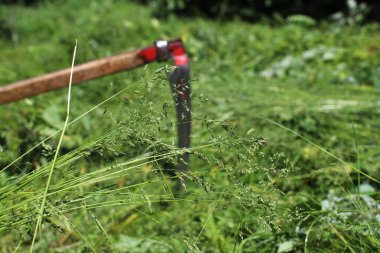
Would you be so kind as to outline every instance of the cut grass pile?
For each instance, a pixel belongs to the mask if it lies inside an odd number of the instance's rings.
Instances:
[[[200,18],[182,19],[173,16],[158,21],[142,6],[122,1],[78,1],[70,0],[30,7],[13,6],[11,10],[16,18],[11,22],[7,19],[9,7],[0,5],[0,31],[5,35],[0,38],[0,83],[4,84],[69,66],[73,48],[78,37],[77,64],[149,44],[158,38],[183,37],[191,58],[193,95],[193,155],[188,176],[173,171],[176,155],[182,151],[175,148],[176,142],[174,108],[166,78],[168,69],[161,64],[150,65],[146,68],[118,74],[73,87],[70,119],[56,164],[47,196],[41,230],[36,239],[34,252],[81,252],[87,249],[98,252],[342,252],[375,252],[380,246],[379,193],[380,167],[380,108],[379,99],[380,36],[378,24],[348,27],[331,24],[312,25],[287,21],[280,25],[250,24],[239,21],[217,22]],[[66,114],[66,89],[0,107],[0,216],[1,252],[29,251],[43,194],[61,129],[64,125]],[[178,179],[182,180],[186,190],[179,192],[172,190]],[[11,32],[17,33],[18,43],[12,42]],[[43,140],[42,144],[30,150]]]

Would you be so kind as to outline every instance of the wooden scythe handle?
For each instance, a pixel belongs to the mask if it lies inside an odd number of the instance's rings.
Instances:
[[[0,104],[3,104],[16,101],[50,91],[59,89],[68,86],[71,69],[69,68],[54,72],[30,79],[19,81],[0,88]],[[77,84],[84,81],[90,80],[121,71],[134,68],[145,64],[144,59],[139,56],[141,49],[132,51],[102,59],[96,60],[76,66],[73,73],[73,84]]]

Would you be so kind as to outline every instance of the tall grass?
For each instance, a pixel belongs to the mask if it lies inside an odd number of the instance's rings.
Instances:
[[[48,178],[42,200],[38,215],[37,222],[36,224],[30,249],[30,252],[33,252],[33,249],[38,230],[41,229],[42,221],[45,207],[46,199],[51,181],[51,180],[58,156],[65,132],[66,129],[69,121],[70,112],[71,100],[71,92],[73,73],[74,66],[77,47],[77,40],[76,42],[73,54],[70,77],[68,88],[67,103],[67,109],[65,122],[63,128],[55,153],[50,170]]]
[[[194,126],[204,128],[205,142],[196,144],[190,151],[193,157],[191,171],[187,174],[179,174],[170,163],[175,164],[177,156],[183,152],[159,139],[163,127],[170,122],[156,121],[163,109],[156,107],[144,116],[133,111],[129,113],[128,121],[121,120],[111,129],[90,142],[55,159],[33,172],[11,178],[1,188],[0,232],[4,234],[22,230],[24,235],[16,245],[19,249],[29,245],[30,239],[27,235],[41,213],[32,211],[41,201],[41,197],[45,196],[46,200],[42,221],[46,224],[43,229],[43,236],[38,239],[35,251],[44,250],[57,240],[50,236],[44,239],[50,232],[75,236],[70,241],[84,241],[84,246],[92,251],[119,251],[122,244],[109,212],[116,212],[117,223],[123,220],[123,213],[141,215],[150,224],[149,231],[162,230],[164,235],[175,234],[178,229],[182,230],[177,239],[184,235],[187,249],[197,252],[207,245],[221,243],[224,250],[235,248],[235,252],[244,252],[248,249],[255,249],[265,242],[264,252],[277,247],[280,240],[275,236],[287,230],[291,221],[306,229],[303,245],[296,239],[303,236],[302,232],[295,232],[292,247],[302,247],[309,251],[314,248],[316,242],[326,246],[331,241],[336,249],[348,249],[357,251],[355,242],[367,227],[372,236],[360,239],[362,245],[369,249],[377,247],[378,233],[371,213],[377,211],[364,204],[360,196],[352,193],[336,192],[339,200],[327,199],[338,209],[343,202],[342,197],[347,199],[345,206],[339,211],[352,213],[347,220],[342,220],[335,209],[300,208],[285,194],[290,184],[295,181],[292,168],[284,155],[268,152],[265,139],[251,137],[252,131],[242,136],[236,132],[236,126],[227,124],[223,121],[208,119],[195,114]],[[226,232],[215,226],[216,221],[234,230],[229,242],[222,239]],[[185,184],[186,192],[173,192],[171,188],[179,177]],[[45,195],[41,194],[41,187],[51,175],[51,184]],[[317,235],[331,231],[337,240]],[[201,221],[192,222],[199,214]],[[193,212],[183,212],[190,207]],[[53,163],[55,173],[51,174]],[[141,94],[142,104],[146,103]],[[102,164],[94,165],[93,160]],[[170,208],[167,214],[165,208]]]
[[[166,79],[168,66],[156,71],[159,65],[150,65],[145,68],[100,79],[75,89],[71,113],[62,141],[60,155],[55,159],[56,141],[62,133],[66,112],[63,103],[66,91],[45,95],[0,108],[0,156],[0,252],[26,252],[30,249],[37,218],[44,224],[35,240],[34,251],[76,252],[80,251],[107,252],[279,252],[376,252],[379,247],[379,149],[378,72],[379,59],[377,24],[347,27],[331,23],[308,27],[283,20],[279,26],[245,23],[237,20],[223,23],[197,18],[185,20],[175,17],[156,21],[144,7],[123,1],[69,1],[42,4],[33,8],[16,7],[15,31],[20,35],[19,45],[14,45],[5,37],[0,38],[1,82],[6,83],[60,68],[71,59],[72,41],[65,39],[79,37],[82,46],[76,61],[82,62],[150,43],[160,37],[172,38],[183,34],[192,64],[193,82],[193,127],[190,171],[186,174],[176,172],[176,157],[184,151],[176,149],[174,107]],[[55,169],[47,192],[43,216],[38,216],[51,168]],[[173,190],[178,178],[184,184],[183,191]]]
[[[208,171],[197,170],[188,174],[178,173],[169,163],[176,164],[176,157],[184,151],[162,142],[159,138],[161,128],[172,125],[172,119],[166,113],[167,108],[163,107],[158,110],[152,107],[151,111],[143,116],[137,111],[130,112],[128,120],[120,122],[112,129],[90,142],[61,156],[57,156],[62,142],[66,127],[70,126],[68,106],[68,112],[53,159],[37,170],[11,178],[0,189],[2,198],[1,202],[4,208],[0,212],[0,229],[3,233],[15,230],[29,231],[33,226],[33,220],[38,219],[31,242],[30,250],[42,250],[41,242],[45,241],[43,236],[39,236],[39,244],[35,244],[38,230],[45,231],[43,235],[51,229],[75,234],[78,240],[83,240],[89,249],[95,250],[94,242],[87,238],[83,225],[74,224],[72,214],[83,215],[89,214],[99,230],[98,236],[104,237],[111,250],[118,251],[114,245],[114,240],[93,210],[121,207],[125,209],[148,206],[148,213],[152,213],[154,207],[164,202],[177,205],[175,213],[181,214],[183,203],[190,202],[208,203],[215,201],[214,210],[224,196],[228,195],[227,189],[221,192],[213,194],[212,187],[200,177]],[[210,164],[216,163],[220,166],[227,162],[220,159],[226,147],[235,148],[240,145],[242,149],[253,153],[261,144],[253,138],[236,136],[223,121],[204,119],[202,124],[210,128],[210,134],[205,143],[197,145],[190,150],[196,157]],[[171,189],[174,178],[179,178],[186,185],[192,182],[202,187],[206,193],[188,193],[184,195],[175,192]],[[96,166],[85,172],[79,172],[78,168],[86,159],[90,162],[95,159],[105,161],[108,166]],[[24,235],[20,240],[17,248],[29,241],[28,236]],[[142,105],[146,104],[147,99],[143,93],[137,100]],[[180,218],[190,236],[193,231],[185,226],[189,221],[184,218]],[[206,150],[214,150],[214,155],[208,158],[202,153]],[[225,134],[214,135],[218,128],[226,130]],[[155,115],[162,113],[167,123],[162,119],[158,121]],[[207,223],[206,221],[194,242],[199,239]],[[46,178],[45,190],[42,195],[40,189]],[[38,212],[31,211],[40,202]],[[86,115],[100,105],[97,105],[82,115]],[[171,171],[171,175],[167,175],[162,171]],[[46,224],[45,228],[41,228],[42,221]],[[1,173],[11,166],[7,165]],[[77,223],[79,218],[73,218]],[[155,76],[152,80],[158,80]]]

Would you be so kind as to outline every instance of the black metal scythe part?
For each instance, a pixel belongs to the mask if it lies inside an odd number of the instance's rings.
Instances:
[[[140,55],[148,61],[154,59],[160,62],[172,59],[176,67],[170,75],[169,77],[169,81],[176,108],[177,119],[178,145],[179,148],[184,149],[183,153],[178,157],[179,170],[183,172],[187,171],[189,162],[189,154],[186,149],[190,148],[191,120],[191,104],[190,95],[191,91],[190,82],[190,69],[188,57],[181,39],[168,42],[164,40],[159,40],[155,42],[155,51],[150,48],[142,50]],[[154,51],[156,52],[156,56],[154,58]]]
[[[176,110],[178,123],[178,144],[179,148],[187,149],[190,148],[191,120],[191,108],[190,91],[191,93],[190,84],[190,77],[189,64],[185,65],[176,67],[169,77],[169,81],[176,106]],[[184,152],[179,158],[179,167],[180,171],[184,172],[187,170],[189,162],[189,152]]]

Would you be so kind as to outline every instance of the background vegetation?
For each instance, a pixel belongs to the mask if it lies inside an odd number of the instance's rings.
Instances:
[[[175,157],[181,151],[176,149],[174,107],[166,79],[170,66],[156,63],[143,68],[95,80],[73,88],[70,124],[66,130],[47,199],[43,224],[34,247],[34,252],[108,252],[112,251],[127,252],[376,252],[380,247],[379,205],[380,117],[379,103],[380,69],[380,36],[378,23],[360,24],[364,20],[355,13],[340,16],[334,21],[320,21],[304,15],[279,16],[275,22],[263,20],[259,23],[248,23],[237,18],[217,21],[195,16],[186,18],[173,15],[168,1],[162,1],[168,9],[149,9],[135,2],[113,1],[45,1],[31,6],[15,5],[0,5],[0,83],[4,84],[69,66],[76,37],[78,41],[76,64],[150,44],[158,38],[170,39],[180,36],[184,39],[192,64],[193,110],[193,152],[189,175],[175,172]],[[2,252],[29,251],[44,189],[66,113],[66,89],[0,107],[0,246]],[[186,186],[181,192],[173,189],[179,179]],[[157,19],[153,12],[159,10],[167,14],[165,19]],[[187,9],[186,0],[178,8]]]

